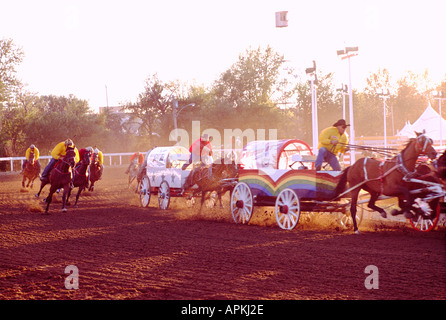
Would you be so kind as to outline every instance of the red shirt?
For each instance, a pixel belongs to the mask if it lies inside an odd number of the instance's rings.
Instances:
[[[143,153],[142,155],[141,153],[139,154],[138,163],[141,165],[143,163],[144,159]],[[132,155],[130,159],[130,162],[132,162],[134,158],[138,155],[136,153]]]
[[[204,141],[200,138],[195,141],[192,144],[189,150],[190,152],[195,154],[201,156],[202,151],[205,146],[210,149],[210,156],[212,153],[212,147],[209,141]]]

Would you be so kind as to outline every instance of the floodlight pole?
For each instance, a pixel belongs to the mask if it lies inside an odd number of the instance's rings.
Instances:
[[[316,63],[317,62],[313,61],[313,67],[308,68],[305,70],[307,75],[310,77],[311,102],[312,108],[312,130],[313,150],[313,154],[317,154],[318,146],[318,127],[317,104],[317,93],[316,95],[318,81],[317,80],[316,67]]]
[[[443,91],[437,91],[439,92],[434,92],[434,99],[438,100],[439,102],[439,106],[440,124],[440,147],[442,147],[442,123],[443,121],[441,107],[442,109],[441,102],[444,98],[443,97]]]
[[[386,114],[386,99],[388,99],[390,95],[389,92],[388,88],[386,94],[383,88],[381,93],[379,93],[379,98],[383,99],[383,110],[384,128],[384,148],[387,149],[387,135]]]
[[[347,85],[341,84],[341,88],[335,89],[339,92],[341,92],[343,100],[343,114],[342,118],[345,119],[346,114],[345,109],[345,95],[348,95],[348,90]]]
[[[341,50],[337,50],[337,56],[341,56],[341,60],[348,59],[349,73],[349,85],[348,89],[349,99],[349,112],[350,132],[350,143],[355,145],[355,137],[353,109],[352,83],[351,74],[351,63],[350,58],[357,55],[358,47],[347,47]],[[355,152],[353,148],[350,152],[351,158],[350,162],[352,165],[355,161]]]

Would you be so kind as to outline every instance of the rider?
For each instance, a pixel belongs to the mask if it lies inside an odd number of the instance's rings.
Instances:
[[[325,160],[329,164],[334,171],[341,171],[341,167],[337,158],[337,153],[344,153],[349,150],[346,148],[346,144],[348,144],[348,135],[344,132],[348,125],[344,119],[340,119],[330,127],[323,130],[320,134],[319,139],[318,154],[315,163],[316,170],[319,171],[321,170],[322,164]]]
[[[48,164],[45,168],[41,176],[40,180],[43,181],[47,180],[51,171],[57,162],[60,158],[66,155],[67,148],[69,147],[74,148],[76,154],[75,159],[75,163],[79,162],[79,153],[72,140],[71,139],[67,139],[67,140],[61,142],[57,144],[54,148],[51,153],[52,158],[50,160]]]
[[[93,149],[90,145],[89,147],[80,149],[79,152],[79,157],[80,161],[79,164],[82,160],[83,161],[85,153],[87,152],[92,156],[94,150]]]
[[[144,156],[138,151],[132,155],[130,159],[130,163],[129,166],[125,172],[125,174],[128,174],[132,165],[134,159],[137,158],[138,160],[138,165],[141,166],[144,160]]]
[[[102,151],[101,151],[97,148],[95,148],[93,154],[93,155],[96,159],[98,165],[100,166],[99,179],[101,179],[104,167],[103,166],[103,155]]]
[[[40,174],[41,166],[39,160],[38,162],[39,154],[39,149],[34,146],[36,145],[32,144],[31,144],[29,148],[26,151],[25,155],[26,159],[24,161],[22,165],[22,169],[21,173],[23,173],[26,165],[30,160],[30,155],[33,154],[35,163],[35,166],[38,167],[38,171]]]
[[[194,162],[199,161],[201,162],[205,157],[211,157],[212,155],[212,148],[211,143],[210,143],[208,134],[203,134],[200,138],[193,142],[189,150],[191,154],[189,160],[182,166],[182,170],[185,170],[190,164]],[[203,154],[203,150],[204,148],[204,152]]]

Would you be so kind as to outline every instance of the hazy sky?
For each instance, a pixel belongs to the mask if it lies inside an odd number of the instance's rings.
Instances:
[[[19,69],[19,77],[27,84],[30,91],[40,94],[67,95],[71,93],[79,98],[88,100],[92,108],[106,105],[106,85],[109,105],[114,106],[127,101],[136,101],[137,95],[143,90],[144,80],[156,72],[163,81],[178,80],[208,85],[233,64],[246,49],[269,45],[284,55],[303,77],[305,68],[316,60],[319,69],[325,72],[335,71],[338,83],[347,82],[348,64],[336,56],[336,50],[347,46],[359,46],[359,55],[352,60],[353,87],[361,88],[370,72],[375,72],[380,68],[388,68],[395,81],[408,69],[421,74],[427,67],[434,83],[446,78],[446,58],[445,23],[446,0],[369,0],[316,0],[310,1],[288,0],[156,0],[128,0],[124,1],[82,0],[71,1],[59,0],[0,0],[1,15],[0,24],[0,38],[10,38],[25,51],[25,59]],[[275,28],[275,11],[288,11],[289,28]]]

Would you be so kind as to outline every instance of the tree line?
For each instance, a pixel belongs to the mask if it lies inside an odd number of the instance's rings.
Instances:
[[[222,136],[225,129],[255,130],[260,129],[276,129],[277,138],[297,138],[312,144],[312,124],[310,83],[305,75],[298,75],[292,67],[287,67],[284,57],[269,46],[265,48],[250,48],[240,54],[237,61],[225,71],[209,86],[181,82],[177,80],[162,81],[156,73],[148,76],[144,83],[144,89],[133,101],[122,104],[122,110],[126,112],[127,118],[108,110],[96,115],[86,101],[73,96],[40,95],[28,91],[25,85],[18,80],[16,68],[23,61],[24,51],[10,39],[2,39],[0,46],[0,156],[23,156],[27,147],[33,143],[40,149],[42,155],[47,155],[57,143],[69,137],[80,147],[96,146],[106,153],[119,152],[145,151],[156,145],[161,146],[173,145],[174,141],[169,141],[169,134],[174,128],[174,100],[178,101],[179,110],[186,105],[195,104],[183,109],[177,117],[178,127],[192,133],[192,121],[200,121],[200,129],[212,128],[218,130]],[[356,136],[383,136],[383,104],[377,93],[383,88],[391,88],[390,95],[386,102],[387,133],[392,135],[408,121],[414,122],[421,114],[429,102],[435,106],[431,90],[446,90],[446,79],[437,84],[430,83],[428,71],[422,74],[408,73],[393,83],[387,69],[381,69],[367,76],[367,86],[361,91],[353,90]],[[318,128],[323,129],[342,117],[342,95],[337,91],[333,73],[317,70]],[[345,100],[347,122],[349,118],[348,96]]]

